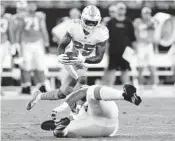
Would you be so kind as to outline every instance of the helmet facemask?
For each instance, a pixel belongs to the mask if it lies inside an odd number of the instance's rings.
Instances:
[[[99,22],[100,21],[91,21],[86,19],[82,19],[82,22],[84,30],[86,30],[88,32],[92,32],[95,28],[96,27],[98,26]]]

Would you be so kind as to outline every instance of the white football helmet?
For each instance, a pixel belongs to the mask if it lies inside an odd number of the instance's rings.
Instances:
[[[84,30],[87,30],[85,31],[90,32],[96,27],[100,24],[101,20],[101,15],[99,10],[96,6],[92,5],[88,5],[90,6],[85,7],[82,12],[81,19],[83,26]]]
[[[28,4],[26,0],[21,0],[16,3],[16,8],[21,9],[23,9],[27,8]]]
[[[21,0],[17,2],[16,5],[17,12],[21,13],[19,12],[25,12],[27,8],[28,4],[26,0]]]

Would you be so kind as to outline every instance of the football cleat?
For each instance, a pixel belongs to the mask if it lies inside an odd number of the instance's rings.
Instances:
[[[43,84],[42,86],[40,86],[39,90],[44,93],[47,92],[46,88]]]
[[[138,106],[142,101],[142,99],[140,98],[141,97],[136,94],[136,89],[133,85],[127,84],[125,84],[123,88],[124,92],[123,94],[122,94],[125,100],[130,102]]]
[[[70,119],[66,117],[67,118],[62,118],[60,121],[56,122],[55,123],[56,127],[53,132],[54,136],[58,138],[59,138],[64,136],[63,130],[69,125],[70,121]]]
[[[33,109],[31,108],[34,107],[35,104],[39,101],[39,97],[42,93],[38,90],[33,94],[33,97],[29,102],[27,105],[26,109],[29,110]]]
[[[61,120],[57,122],[56,120],[55,123],[56,127],[57,125],[56,130],[64,130],[66,126],[67,127],[69,125],[70,121],[70,119],[66,117],[61,119],[59,119]]]

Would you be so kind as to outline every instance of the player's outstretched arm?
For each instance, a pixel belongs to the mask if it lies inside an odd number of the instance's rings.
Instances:
[[[107,43],[107,41],[103,41],[105,42],[101,42],[96,45],[96,52],[95,56],[89,57],[86,58],[85,63],[93,64],[98,63],[100,63],[103,58],[103,54],[104,55]]]
[[[65,53],[65,49],[71,41],[72,38],[70,34],[67,32],[61,41],[61,42],[58,48],[58,55],[64,54]]]

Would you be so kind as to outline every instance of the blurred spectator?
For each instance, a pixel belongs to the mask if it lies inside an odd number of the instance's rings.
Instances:
[[[173,65],[172,63],[173,73],[173,77],[174,85],[175,87],[175,43],[170,47],[173,48],[173,53],[172,57],[173,55],[172,61]]]
[[[111,18],[115,18],[116,16],[116,12],[117,8],[116,10],[116,5],[111,5],[108,10],[109,10],[108,13],[109,11],[109,15]]]
[[[129,73],[130,67],[129,62],[126,61],[122,56],[127,46],[132,46],[136,39],[135,36],[134,32],[134,28],[131,21],[126,17],[126,5],[123,3],[119,3],[114,7],[113,5],[109,10],[113,9],[112,15],[110,12],[111,19],[108,23],[107,26],[109,30],[109,36],[110,34],[109,43],[109,63],[107,71],[106,70],[103,80],[105,85],[113,85],[115,81],[115,73],[116,69],[120,69],[122,71],[121,80],[124,85],[124,83],[128,83],[130,82],[129,77]]]
[[[79,10],[75,8],[74,8],[70,10],[69,13],[69,17],[64,17],[64,20],[53,28],[52,31],[53,39],[52,37],[53,42],[56,42],[59,46],[60,41],[64,36],[66,34],[67,28],[67,23],[72,19],[78,19],[80,18],[80,14],[81,14]]]
[[[143,78],[143,71],[146,66],[150,72],[151,84],[156,84],[156,80],[155,69],[153,65],[154,61],[154,51],[153,42],[154,30],[154,26],[153,19],[151,13],[152,15],[152,10],[148,7],[143,7],[141,11],[141,18],[139,18],[135,19],[134,24],[137,41],[136,49],[137,53],[138,67],[138,74],[139,72],[138,79],[140,84],[144,84]]]
[[[111,18],[109,17],[104,17],[101,22],[101,24],[105,25],[105,27]]]
[[[172,79],[173,77],[174,87],[175,85],[175,42],[174,42],[171,47],[169,51],[168,50],[168,55],[170,59],[172,64],[173,75]]]
[[[10,23],[11,15],[6,13],[5,14],[5,9],[6,9],[4,5],[2,3],[1,6],[1,14],[0,25],[1,23],[0,28],[1,37],[0,44],[0,94],[3,95],[1,91],[1,77],[3,66],[2,67],[5,58],[8,52],[9,46],[10,48],[10,43],[8,39],[9,39],[8,34],[9,36],[9,21]]]
[[[81,14],[80,10],[76,9],[78,8],[74,8],[70,10],[69,15],[70,19],[79,19]]]
[[[109,16],[110,17],[105,17],[103,18],[101,23],[106,26],[107,26],[107,24],[110,20],[111,18],[115,18],[116,12],[116,5],[112,5],[108,8]]]

